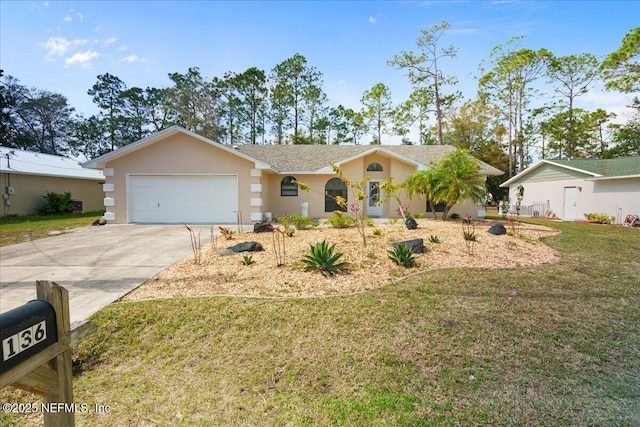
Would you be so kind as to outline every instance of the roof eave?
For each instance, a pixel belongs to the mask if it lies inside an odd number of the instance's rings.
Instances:
[[[599,175],[595,173],[581,169],[561,164],[545,159],[539,161],[539,162],[514,176],[500,185],[501,188],[505,188],[509,186],[523,177],[546,164],[551,165],[578,172],[594,177],[598,177]]]
[[[601,176],[589,178],[586,180],[591,181],[601,181],[608,180],[625,179],[629,179],[640,178],[640,174],[635,174],[631,175],[613,176]]]
[[[175,125],[130,144],[119,148],[114,151],[105,154],[82,164],[82,167],[94,169],[103,169],[109,161],[112,161],[153,144],[154,143],[178,133],[183,133],[201,141],[238,156],[254,163],[256,169],[272,169],[271,165],[267,164],[252,157],[242,152],[215,142],[207,138],[176,125]]]

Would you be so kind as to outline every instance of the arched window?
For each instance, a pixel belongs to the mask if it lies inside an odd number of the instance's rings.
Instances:
[[[298,196],[298,187],[294,182],[295,178],[291,176],[287,176],[281,180],[281,196]]]
[[[342,211],[346,211],[346,208],[338,205],[335,200],[337,196],[340,196],[346,200],[347,200],[347,186],[338,178],[333,178],[326,182],[325,189],[325,212],[332,212],[338,210]]]
[[[374,162],[368,165],[366,170],[369,172],[375,171],[376,172],[382,172],[383,170],[383,166],[376,162]]]

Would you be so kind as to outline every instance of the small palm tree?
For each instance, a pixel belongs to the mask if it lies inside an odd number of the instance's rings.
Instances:
[[[424,194],[435,216],[434,203],[445,202],[445,208],[442,218],[447,218],[449,211],[455,204],[463,202],[468,198],[477,201],[481,199],[485,192],[484,188],[485,182],[484,178],[480,173],[480,166],[479,161],[472,157],[467,150],[457,150],[442,158],[439,162],[431,165],[429,169],[417,172],[409,177],[406,182],[407,191],[409,195],[418,194]]]
[[[408,177],[405,183],[405,186],[408,196],[411,197],[416,194],[424,195],[427,201],[435,218],[436,217],[435,204],[439,201],[437,197],[439,181],[436,173],[438,169],[434,168],[419,171]]]
[[[439,187],[438,196],[447,203],[443,215],[443,219],[447,217],[449,211],[455,204],[463,202],[467,199],[475,201],[481,200],[484,194],[485,179],[480,173],[480,165],[478,160],[471,156],[467,150],[456,150],[456,151],[444,157],[439,163],[439,170],[440,178],[442,183]]]

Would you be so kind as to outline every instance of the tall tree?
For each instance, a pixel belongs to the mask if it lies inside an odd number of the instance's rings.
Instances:
[[[364,105],[363,114],[371,127],[375,130],[374,143],[378,144],[382,144],[382,134],[387,132],[387,127],[388,123],[392,117],[392,101],[390,89],[382,82],[376,84],[362,95],[361,102]]]
[[[323,94],[321,87],[322,83],[322,74],[314,67],[308,65],[305,57],[300,54],[296,54],[274,67],[271,74],[272,85],[271,90],[271,96],[272,108],[275,113],[276,126],[279,143],[282,143],[283,128],[290,124],[293,129],[292,141],[295,143],[299,137],[301,123],[305,114],[309,114],[309,105],[317,105]],[[311,119],[309,129],[313,127]]]
[[[93,101],[102,111],[106,118],[108,125],[109,138],[111,150],[126,144],[119,132],[123,118],[123,113],[124,105],[121,96],[122,92],[126,90],[126,86],[124,82],[116,76],[106,73],[97,77],[97,81],[87,93],[92,96]]]
[[[626,93],[640,92],[640,27],[634,27],[623,38],[620,48],[608,55],[602,63],[600,69],[603,74],[603,78],[605,82],[605,87],[610,90],[615,90]]]
[[[17,108],[19,104],[20,100],[27,97],[28,89],[20,84],[18,80],[10,75],[4,76],[3,70],[0,70],[0,145],[9,147],[20,148],[19,143],[21,128],[17,122],[19,119],[17,112]]]
[[[635,110],[633,115],[625,125],[616,125],[614,128],[614,134],[612,140],[615,145],[605,153],[605,157],[640,156],[640,99],[636,97],[633,102],[629,107]]]
[[[240,137],[246,118],[246,114],[240,92],[240,88],[242,81],[240,77],[235,73],[231,72],[227,72],[222,80],[218,81],[218,87],[220,95],[221,107],[221,111],[225,118],[226,142],[231,145],[235,144]]]
[[[589,53],[578,55],[573,55],[552,58],[548,65],[547,74],[551,82],[556,84],[555,91],[561,96],[565,98],[565,102],[564,107],[567,112],[568,128],[566,147],[566,152],[569,159],[573,158],[574,151],[574,147],[577,143],[576,138],[577,130],[574,126],[574,102],[577,97],[587,93],[590,85],[598,75],[598,62],[595,56]]]
[[[454,92],[446,96],[442,87],[456,85],[458,81],[452,77],[445,77],[442,72],[440,61],[446,58],[454,58],[458,50],[452,46],[441,49],[439,44],[442,37],[451,27],[448,22],[444,21],[440,24],[433,25],[430,29],[421,30],[421,35],[416,41],[418,53],[402,51],[400,55],[396,55],[387,63],[396,68],[408,70],[408,77],[414,87],[426,87],[432,92],[435,109],[439,144],[443,145],[443,110],[446,105],[451,105],[460,95]]]
[[[266,76],[264,71],[260,70],[255,67],[251,67],[240,74],[236,76],[235,82],[238,93],[241,98],[246,118],[246,123],[248,127],[248,141],[252,144],[258,144],[258,135],[264,135],[264,129],[263,122],[266,115],[268,89],[266,85]]]
[[[30,89],[20,84],[18,80],[11,76],[5,76],[1,84],[3,101],[2,110],[2,144],[7,146],[51,154],[64,154],[68,151],[67,142],[73,120],[73,107],[69,106],[67,100],[63,95],[40,89],[32,88]]]
[[[122,104],[122,133],[125,144],[141,139],[149,133],[149,128],[151,124],[151,112],[152,108],[147,97],[147,92],[141,88],[137,87],[132,87],[121,92],[120,96]]]
[[[610,140],[606,124],[615,115],[602,109],[591,112],[578,108],[573,108],[573,120],[570,124],[568,110],[562,111],[546,120],[540,128],[546,139],[546,156],[553,155],[561,158],[568,157],[568,141],[573,141],[572,152],[572,158],[604,158],[607,152]]]
[[[486,98],[479,99],[465,102],[459,109],[451,109],[446,118],[447,126],[445,136],[445,141],[457,148],[467,150],[472,156],[501,170],[506,172],[508,167],[508,159],[502,145],[505,129],[504,125],[499,119],[498,106],[486,103]],[[501,200],[508,191],[499,187],[504,180],[504,176],[488,176],[486,184],[487,190],[492,196],[494,200]]]
[[[418,87],[413,90],[406,101],[395,107],[393,114],[395,133],[402,135],[408,133],[411,127],[417,126],[418,136],[418,141],[419,145],[426,145],[429,141],[428,137],[429,133],[428,120],[428,115],[430,111],[430,107],[433,102],[432,97],[432,93],[428,91],[425,87]]]
[[[172,92],[167,88],[155,88],[147,87],[145,91],[146,95],[145,96],[149,109],[149,122],[155,132],[160,131],[175,124],[177,120],[176,113],[172,108],[172,104],[170,96]]]
[[[314,132],[317,128],[317,121],[321,118],[326,116],[326,108],[325,106],[328,100],[326,95],[322,89],[318,84],[309,84],[306,88],[304,94],[304,99],[303,101],[305,113],[305,119],[307,126],[310,143],[316,143],[314,136]]]
[[[198,67],[190,67],[186,74],[170,73],[169,77],[175,85],[168,90],[173,112],[176,116],[176,122],[189,130],[218,142],[222,140],[224,135],[221,124],[221,109],[218,89],[214,83],[202,76]]]
[[[105,119],[95,115],[93,115],[88,118],[80,116],[73,124],[69,140],[69,148],[72,155],[77,156],[81,156],[87,159],[91,159],[109,152],[108,127]]]
[[[512,44],[521,38],[515,36],[505,45],[499,45],[494,48],[490,55],[489,65],[481,65],[481,71],[482,75],[479,80],[479,85],[482,96],[487,96],[492,100],[499,102],[503,110],[502,115],[507,122],[508,134],[509,178],[516,171],[522,171],[525,167],[525,157],[527,157],[526,142],[531,136],[526,134],[525,124],[528,119],[529,112],[527,106],[535,93],[532,89],[532,84],[543,75],[546,66],[552,55],[547,49],[541,49],[536,51],[529,49],[513,49]]]

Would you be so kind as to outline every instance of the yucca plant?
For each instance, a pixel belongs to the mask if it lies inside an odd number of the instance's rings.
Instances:
[[[247,254],[243,256],[243,258],[242,263],[247,266],[252,264],[253,262],[254,264],[253,257],[253,256]]]
[[[302,260],[306,265],[306,270],[319,271],[328,276],[331,276],[339,272],[347,266],[347,262],[339,262],[339,259],[344,255],[341,253],[334,253],[335,244],[330,245],[324,240],[314,245],[310,245],[310,253],[304,256]]]
[[[393,250],[388,250],[388,255],[390,259],[398,265],[401,265],[407,268],[414,267],[416,260],[412,250],[410,246],[404,245],[396,245]]]
[[[437,243],[435,244],[441,243],[441,242],[440,238],[436,235],[430,235],[429,240],[432,243]]]

